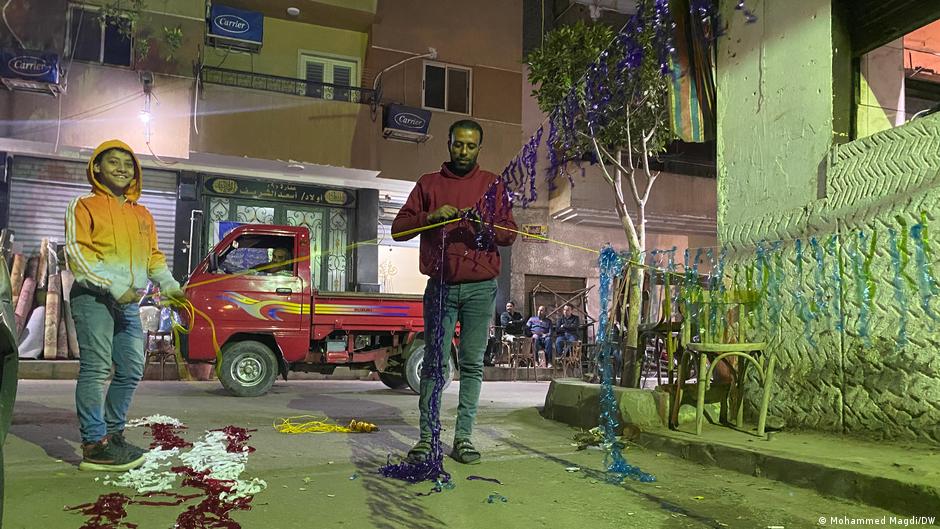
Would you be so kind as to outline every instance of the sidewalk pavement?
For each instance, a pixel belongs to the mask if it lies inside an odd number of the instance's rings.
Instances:
[[[665,418],[669,397],[665,392],[616,387],[615,392],[619,406],[621,425],[634,425],[625,429],[625,438],[648,449],[672,454],[703,465],[709,465],[812,489],[824,495],[839,497],[882,508],[895,513],[916,516],[940,516],[940,446],[900,441],[879,441],[823,432],[781,430],[762,438],[756,436],[756,429],[740,430],[706,423],[701,436],[694,435],[694,408],[684,404],[680,414],[680,428],[676,432],[665,427]],[[543,417],[590,429],[598,424],[600,386],[575,379],[556,379],[547,393]],[[717,417],[717,408],[710,415]]]

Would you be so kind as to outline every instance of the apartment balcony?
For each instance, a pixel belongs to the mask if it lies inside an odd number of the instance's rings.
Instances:
[[[293,78],[204,66],[200,71],[200,80],[205,83],[284,94],[302,96],[331,101],[339,101],[353,103],[372,104],[375,94],[373,90],[356,87],[317,82]]]

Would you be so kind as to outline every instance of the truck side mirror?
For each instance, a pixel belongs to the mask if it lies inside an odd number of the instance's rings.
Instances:
[[[209,272],[212,273],[216,272],[219,268],[218,263],[218,255],[214,252],[210,252],[208,256],[209,262]]]

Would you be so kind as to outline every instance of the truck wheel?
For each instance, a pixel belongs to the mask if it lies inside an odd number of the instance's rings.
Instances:
[[[277,360],[273,351],[265,344],[255,341],[241,341],[223,349],[220,381],[225,388],[235,396],[244,397],[253,397],[263,395],[273,386],[277,373]]]
[[[378,374],[379,378],[388,388],[398,390],[396,389],[401,389],[407,386],[407,381],[403,375],[386,372],[379,372]]]
[[[405,374],[408,385],[415,393],[420,393],[420,378],[426,347],[422,345],[417,347],[408,359],[405,368]],[[450,385],[453,379],[454,369],[454,365],[453,358],[450,360],[445,377],[444,390]]]

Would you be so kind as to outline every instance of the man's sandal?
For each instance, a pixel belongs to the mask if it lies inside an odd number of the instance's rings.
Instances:
[[[429,440],[419,440],[411,450],[407,453],[406,460],[408,463],[417,464],[423,463],[427,461],[431,451],[431,445]]]
[[[478,464],[481,460],[481,455],[479,451],[477,451],[470,440],[466,438],[462,438],[458,439],[455,439],[451,457],[460,463],[467,464]]]

